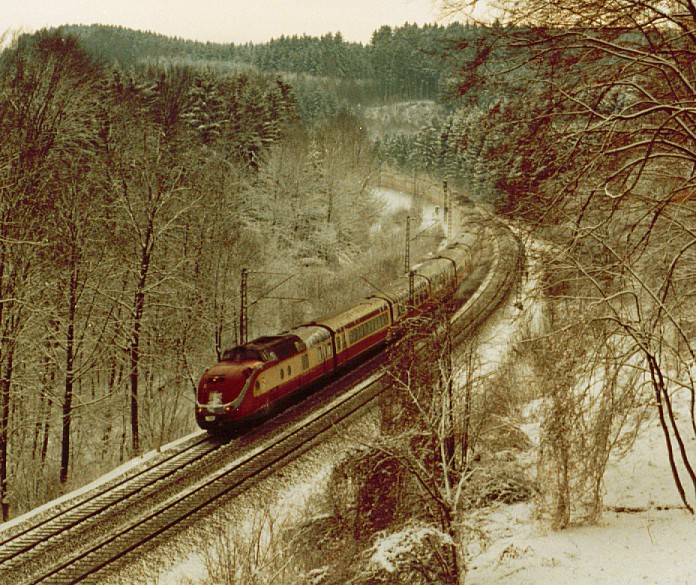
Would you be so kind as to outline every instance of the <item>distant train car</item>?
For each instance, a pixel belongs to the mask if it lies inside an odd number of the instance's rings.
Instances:
[[[441,255],[415,266],[410,276],[403,277],[381,290],[379,294],[364,299],[346,309],[278,335],[259,338],[226,351],[221,360],[203,374],[197,390],[196,419],[199,427],[212,431],[265,416],[279,401],[362,360],[388,342],[390,327],[417,313],[428,303],[450,295],[471,271],[471,255],[468,247],[454,244],[445,249]]]

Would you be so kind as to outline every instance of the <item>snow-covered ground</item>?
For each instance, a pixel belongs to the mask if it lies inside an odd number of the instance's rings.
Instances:
[[[470,585],[528,585],[547,584],[600,585],[683,585],[696,583],[696,519],[683,508],[670,471],[664,439],[657,418],[645,426],[630,451],[623,458],[611,457],[605,476],[604,513],[596,526],[578,526],[556,531],[537,518],[533,502],[497,507],[481,515],[479,521],[488,546],[472,545],[469,551],[472,555],[466,582]],[[535,292],[536,269],[530,265],[529,278],[511,301],[487,323],[482,332],[479,350],[489,366],[501,360],[520,331],[533,332],[544,325],[543,304]],[[688,421],[688,400],[684,396],[675,398],[678,420]],[[696,440],[692,438],[686,444],[693,462],[696,458]],[[696,499],[687,484],[687,493],[691,503]]]
[[[501,507],[485,517],[484,523],[491,545],[472,559],[467,581],[469,585],[497,584],[502,585],[561,584],[588,585],[683,585],[696,583],[696,519],[683,508],[672,479],[663,438],[657,421],[653,421],[641,434],[632,450],[623,458],[611,460],[605,476],[605,511],[598,525],[574,527],[555,532],[534,517],[534,505],[527,503]],[[696,442],[692,439],[689,445],[692,457],[696,457]],[[679,403],[682,415],[686,416],[686,403]]]

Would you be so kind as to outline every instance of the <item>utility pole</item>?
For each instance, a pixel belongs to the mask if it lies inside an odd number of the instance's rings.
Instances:
[[[410,227],[411,217],[407,215],[406,222],[406,235],[405,252],[404,273],[409,273],[410,269],[411,259],[410,261],[411,251],[410,245],[411,240],[410,233]]]
[[[448,180],[446,177],[443,181],[444,201],[444,215],[446,223],[446,238],[449,243],[451,241],[452,229],[451,197],[450,192],[448,188]]]
[[[248,340],[248,288],[247,284],[248,278],[248,272],[246,268],[243,268],[241,273],[240,294],[240,307],[239,330],[239,343],[244,345]]]
[[[415,278],[415,273],[413,270],[409,270],[409,303],[412,308],[415,304],[415,298],[414,300],[415,292],[414,280]]]

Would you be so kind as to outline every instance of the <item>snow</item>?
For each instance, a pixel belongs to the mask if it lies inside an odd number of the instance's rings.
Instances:
[[[499,508],[482,520],[489,545],[472,558],[467,579],[468,585],[499,584],[520,585],[544,583],[571,583],[575,585],[626,584],[674,585],[696,583],[696,557],[693,552],[696,535],[696,519],[683,508],[672,479],[658,421],[653,421],[643,432],[630,452],[622,459],[612,458],[605,477],[605,511],[597,526],[578,526],[555,532],[536,517],[533,502]],[[692,456],[696,456],[696,441],[690,442]]]
[[[92,482],[61,496],[10,520],[2,524],[0,532],[9,532],[13,528],[44,514],[52,514],[64,505],[70,505],[80,497],[86,495],[95,490],[103,488],[107,484],[113,481],[121,480],[128,474],[136,471],[146,464],[153,461],[158,457],[186,442],[190,441],[206,433],[197,431],[189,435],[183,437],[163,446],[158,450],[153,450],[132,459],[96,479]]]
[[[373,553],[370,558],[370,564],[379,567],[389,573],[396,571],[399,562],[413,554],[413,550],[425,540],[429,538],[433,538],[438,541],[451,543],[451,538],[445,534],[428,525],[414,524],[406,527],[402,532],[389,534],[375,542]]]
[[[536,585],[542,583],[584,585],[679,585],[696,583],[696,556],[693,549],[696,536],[696,519],[683,507],[672,478],[663,435],[658,421],[655,416],[642,430],[632,448],[622,457],[615,455],[610,458],[604,479],[604,513],[596,526],[573,526],[556,532],[538,517],[534,502],[497,507],[483,512],[473,520],[482,537],[467,543],[471,557],[466,580],[468,585]],[[479,350],[489,363],[496,364],[520,331],[538,331],[544,322],[538,299],[531,296],[536,278],[534,267],[530,266],[529,280],[514,300],[489,322],[484,330]],[[689,404],[686,395],[675,396],[677,420],[688,421]],[[687,445],[692,461],[696,459],[696,440],[692,436]],[[530,421],[523,429],[534,441],[535,423]],[[693,503],[694,495],[686,479],[687,496]],[[535,409],[532,403],[526,411],[532,414]],[[520,312],[514,305],[525,307]]]

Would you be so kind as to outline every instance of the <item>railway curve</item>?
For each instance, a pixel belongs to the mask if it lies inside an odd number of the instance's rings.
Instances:
[[[7,531],[0,531],[0,575],[6,583],[99,583],[128,563],[132,555],[150,551],[174,532],[182,530],[201,520],[216,506],[233,498],[241,491],[305,453],[326,436],[356,416],[388,387],[383,371],[385,356],[383,352],[291,408],[266,429],[258,429],[242,437],[234,437],[228,442],[214,440],[201,433],[171,454],[160,458],[145,468],[47,514]],[[476,268],[460,288],[458,300],[462,304],[453,317],[455,340],[469,336],[511,293],[524,261],[523,245],[504,224],[476,210],[469,218],[472,248],[476,248]]]

